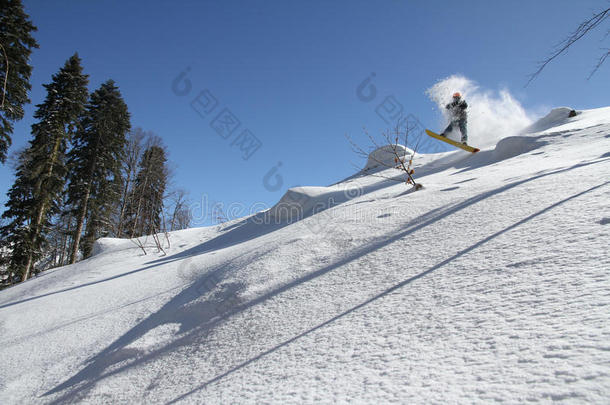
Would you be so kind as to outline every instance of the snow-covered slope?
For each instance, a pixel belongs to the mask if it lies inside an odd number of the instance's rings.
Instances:
[[[131,241],[99,240],[94,258],[50,272],[0,293],[0,403],[57,403],[81,401],[89,403],[275,403],[396,402],[409,403],[557,401],[607,403],[610,397],[610,164],[610,108],[585,111],[573,118],[556,111],[531,132],[501,140],[495,147],[471,156],[461,151],[416,157],[416,177],[426,188],[412,193],[403,184],[364,173],[330,187],[305,187],[290,191],[282,200],[303,210],[295,221],[274,209],[216,227],[173,232],[166,257],[149,250],[146,256]]]

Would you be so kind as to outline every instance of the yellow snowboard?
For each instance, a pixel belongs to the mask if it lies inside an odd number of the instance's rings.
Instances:
[[[474,148],[474,147],[457,142],[446,137],[441,136],[427,129],[424,131],[430,136],[434,138],[442,141],[469,152],[474,153],[475,153],[481,150],[478,148]]]

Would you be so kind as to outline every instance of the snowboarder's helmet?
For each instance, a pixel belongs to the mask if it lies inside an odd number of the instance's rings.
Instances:
[[[460,98],[461,96],[462,95],[458,92],[457,92],[453,94],[453,98]]]

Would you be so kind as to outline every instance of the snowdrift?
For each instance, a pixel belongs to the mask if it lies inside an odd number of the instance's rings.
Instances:
[[[523,133],[532,133],[541,132],[551,128],[560,126],[570,121],[570,119],[577,115],[576,111],[571,108],[567,107],[559,107],[551,110],[548,114],[537,121],[528,127],[523,130]]]
[[[394,167],[396,164],[395,159],[397,154],[401,159],[408,160],[415,153],[410,149],[402,145],[384,145],[371,152],[368,157],[366,165],[362,170],[364,172],[369,172],[375,169],[386,169],[389,167]],[[394,152],[394,148],[396,148],[396,153]]]
[[[550,140],[558,136],[563,137],[569,137],[573,136],[576,129],[586,130],[587,129],[605,125],[609,111],[610,113],[610,108],[603,108],[586,111],[577,111],[568,107],[560,107],[553,109],[546,115],[522,131],[521,135],[513,136],[505,138],[499,141],[494,149],[493,156],[495,160],[504,160],[536,150],[552,142],[556,144],[559,142],[556,139]],[[600,129],[596,133],[603,133],[604,129]],[[587,142],[587,138],[582,141]]]
[[[348,201],[361,195],[362,190],[357,187],[346,188],[343,184],[327,187],[300,187],[290,188],[282,197],[278,203],[269,210],[269,215],[273,218],[280,222],[284,222],[293,223],[311,215],[318,213],[334,206]]]
[[[352,182],[345,181],[328,187],[298,187],[290,188],[282,197],[279,202],[269,210],[268,215],[277,221],[292,223],[340,204],[361,196],[365,191],[362,185]],[[370,173],[388,169],[396,166],[396,153],[403,161],[412,158],[414,151],[402,145],[385,145],[376,149],[369,154],[366,164],[361,173]]]
[[[508,137],[474,155],[460,151],[416,156],[415,177],[426,187],[411,193],[402,183],[389,180],[396,170],[374,165],[394,158],[379,150],[366,166],[370,169],[330,187],[291,188],[271,210],[220,226],[172,232],[166,256],[151,249],[146,256],[129,241],[100,239],[93,258],[45,273],[0,293],[0,403],[67,403],[399,403],[407,400],[414,403],[565,402],[606,403],[610,392],[608,337],[610,333],[610,274],[608,194],[610,190],[610,107],[566,117],[567,109],[557,109],[530,127],[529,132]],[[278,218],[278,223],[256,222],[265,217]]]
[[[131,249],[137,246],[132,242],[128,240],[123,239],[111,238],[100,238],[94,242],[92,249],[92,256],[93,256],[115,252],[126,249]]]
[[[514,136],[505,138],[499,141],[493,152],[494,159],[498,161],[508,159],[537,149],[547,144],[548,143],[535,137],[529,136]]]

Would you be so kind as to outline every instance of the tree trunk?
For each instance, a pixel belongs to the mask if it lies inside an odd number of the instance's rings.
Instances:
[[[136,233],[137,226],[140,219],[141,213],[141,208],[143,197],[141,194],[138,198],[138,203],[133,227],[130,234],[130,238],[132,239]],[[149,172],[147,171],[146,173],[145,180],[143,184],[142,190],[146,190],[147,185],[148,187],[148,182]],[[143,229],[140,229],[139,236],[143,234]]]
[[[28,261],[27,261],[25,269],[22,276],[22,282],[26,281],[29,277],[29,270],[31,267],[32,258],[32,254],[30,253],[28,256]]]
[[[123,220],[125,213],[126,206],[129,193],[129,187],[131,180],[131,173],[128,173],[128,176],[126,180],[125,185],[122,196],[121,207],[120,211],[118,224],[117,229],[117,238],[121,238],[122,234]]]
[[[69,241],[69,229],[72,221],[71,217],[67,217],[67,220],[62,220],[60,228],[60,232],[62,236],[61,239],[61,248],[60,259],[59,265],[62,266],[65,264]]]
[[[33,229],[32,241],[32,245],[35,246],[41,231],[40,228],[45,213],[46,215],[48,195],[42,195],[42,183],[45,178],[44,176],[38,180],[36,190],[40,194],[41,202],[37,214]],[[49,179],[53,173],[53,169],[61,143],[61,138],[59,135],[55,141],[51,155],[51,160],[46,175],[46,179]],[[26,266],[23,276],[22,281],[26,281],[28,279],[33,263],[33,256],[34,252],[30,249]]]
[[[87,211],[87,205],[91,190],[91,181],[90,179],[85,195],[81,204],[81,208],[79,214],[77,218],[77,225],[74,234],[72,251],[70,257],[70,264],[74,264],[77,258],[81,236]]]

